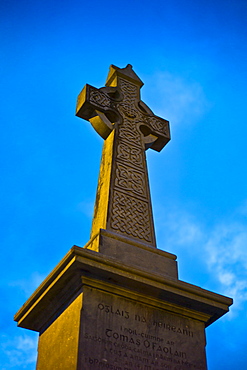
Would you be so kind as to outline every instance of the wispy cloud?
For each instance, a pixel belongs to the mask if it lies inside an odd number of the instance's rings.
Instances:
[[[210,227],[188,212],[171,210],[167,216],[165,221],[157,220],[160,227],[157,230],[162,240],[162,244],[170,251],[182,252],[186,250],[188,254],[193,253],[193,258],[204,265],[205,269],[215,282],[221,293],[234,298],[234,304],[231,310],[231,314],[227,315],[228,319],[244,309],[247,299],[247,221],[236,216],[232,219],[225,220],[214,224]],[[162,230],[165,230],[166,236],[162,235]]]
[[[5,370],[17,367],[17,366],[24,369],[31,369],[30,365],[35,364],[37,357],[37,335],[32,334],[28,335],[28,334],[18,336],[11,338],[5,335],[1,335],[1,349],[4,354],[4,363],[1,364],[1,369]]]
[[[146,77],[148,88],[147,99],[151,101],[155,114],[165,117],[169,117],[169,121],[173,122],[173,129],[181,125],[186,127],[193,124],[200,119],[209,108],[210,104],[206,97],[202,87],[197,81],[190,81],[177,75],[167,72],[160,72],[151,77],[152,79]]]
[[[216,277],[223,287],[225,294],[232,296],[235,302],[232,313],[236,310],[242,308],[242,304],[247,301],[247,225],[239,222],[229,221],[215,226],[215,228],[210,235],[204,249],[208,255],[207,264],[210,271],[215,274]]]
[[[203,234],[202,227],[192,214],[181,210],[173,210],[169,212],[171,213],[166,214],[165,225],[166,225],[165,230],[167,230],[166,235],[166,243],[170,245],[174,245],[182,247],[186,247],[189,245],[192,249],[199,241],[201,242],[203,238]],[[158,220],[159,223],[162,220]],[[164,223],[164,221],[161,222]]]
[[[31,277],[27,279],[22,279],[9,282],[9,286],[16,287],[17,287],[22,290],[27,298],[28,298],[41,283],[45,278],[46,276],[41,274],[37,272],[33,272],[35,273],[32,273]]]

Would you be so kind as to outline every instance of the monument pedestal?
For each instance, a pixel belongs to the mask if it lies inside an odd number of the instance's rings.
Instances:
[[[128,370],[132,369],[151,370],[167,369],[171,370],[194,369],[207,370],[205,351],[205,328],[227,312],[232,303],[231,299],[178,280],[177,273],[176,256],[131,240],[102,229],[99,234],[83,248],[74,246],[19,311],[15,316],[18,326],[40,332],[39,338],[37,370],[68,370],[105,369]]]

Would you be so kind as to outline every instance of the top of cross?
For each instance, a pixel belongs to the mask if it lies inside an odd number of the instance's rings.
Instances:
[[[106,82],[106,86],[117,86],[117,77],[122,77],[139,86],[142,87],[144,84],[135,72],[133,71],[132,67],[133,66],[129,64],[124,68],[120,68],[114,65],[111,65],[110,68],[107,78]]]
[[[107,79],[105,87],[97,89],[90,85],[86,85],[78,97],[77,108],[76,115],[90,121],[97,132],[105,139],[107,138],[114,126],[122,121],[124,117],[134,120],[136,125],[138,125],[143,134],[143,140],[146,149],[151,148],[159,152],[165,146],[170,139],[169,125],[168,121],[156,116],[146,104],[140,100],[140,89],[144,84],[133,70],[129,63],[125,68],[119,68],[113,65],[110,66],[110,70]]]

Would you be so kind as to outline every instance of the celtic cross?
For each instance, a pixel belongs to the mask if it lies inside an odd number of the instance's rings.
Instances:
[[[98,89],[87,84],[78,96],[76,115],[90,122],[94,128],[105,141],[102,156],[100,172],[91,234],[91,238],[97,235],[101,228],[110,231],[152,247],[156,246],[149,186],[145,150],[151,148],[160,152],[170,139],[169,122],[155,115],[140,98],[140,89],[144,84],[132,69],[132,66],[128,64],[126,68],[121,68],[111,65],[105,87]]]

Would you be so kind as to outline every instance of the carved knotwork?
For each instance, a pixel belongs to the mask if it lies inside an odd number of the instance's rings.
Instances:
[[[131,193],[134,194],[141,196],[146,197],[146,189],[145,178],[144,173],[135,170],[131,167],[125,164],[126,165],[120,164],[118,161],[116,164],[116,172],[115,185]]]
[[[140,167],[142,162],[142,149],[140,148],[134,147],[127,141],[123,141],[125,142],[120,142],[117,148],[117,159],[118,159],[125,162],[125,161],[129,163],[129,165],[134,166]]]
[[[149,205],[145,202],[125,194],[118,191],[115,191],[113,195],[113,207],[111,217],[111,225],[112,229],[147,242],[151,242],[152,240],[151,234],[150,225]]]
[[[105,110],[105,107],[110,107],[111,105],[111,101],[109,97],[105,94],[97,89],[92,88],[90,92],[90,98],[89,98],[91,103],[99,106],[99,108],[103,107]]]

